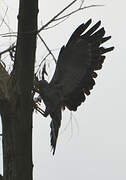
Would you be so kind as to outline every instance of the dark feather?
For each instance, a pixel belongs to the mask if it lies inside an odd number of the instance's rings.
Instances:
[[[110,38],[111,40],[111,36],[107,36],[109,37],[105,37],[101,39],[100,44],[101,44],[109,40]]]
[[[103,54],[113,50],[114,47],[107,48],[101,47],[101,44],[109,40],[112,36],[104,37],[105,32],[104,28],[98,29],[102,21],[97,22],[91,29],[87,30],[88,26],[92,23],[90,19],[88,22],[79,26],[74,32],[70,38],[67,44],[61,48],[58,59],[55,72],[53,77],[50,83],[46,87],[40,88],[41,93],[40,94],[44,101],[46,108],[47,114],[51,114],[50,115],[52,119],[50,127],[51,127],[51,145],[53,149],[53,155],[55,152],[57,139],[59,130],[61,123],[61,107],[67,107],[71,111],[76,111],[78,107],[81,103],[85,101],[86,95],[90,95],[92,89],[95,84],[94,78],[96,78],[98,74],[94,71],[101,69],[105,58]]]
[[[91,28],[85,33],[85,37],[88,37],[97,30],[101,23],[101,21],[98,22]]]
[[[58,136],[59,129],[61,124],[61,117],[62,119],[61,114],[61,108],[59,108],[61,107],[57,108],[55,112],[50,113],[50,115],[52,119],[51,124],[50,122],[51,131],[50,135],[51,139],[51,144],[53,152],[53,156],[54,154],[56,149],[56,145]]]
[[[82,33],[86,30],[91,23],[91,19],[88,21],[87,22],[85,25],[84,23],[79,26],[73,33],[70,38],[66,46],[67,46],[72,42],[76,40],[78,39],[76,38],[79,38]]]

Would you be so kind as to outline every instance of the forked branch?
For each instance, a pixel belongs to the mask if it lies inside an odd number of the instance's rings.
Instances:
[[[66,15],[61,16],[64,12],[74,4],[76,4],[74,3],[78,1],[79,0],[75,0],[73,1],[69,4],[67,5],[69,6],[67,6],[57,14],[50,20],[38,30],[38,33],[40,33],[40,31],[45,30],[49,28],[50,28],[52,27],[48,27],[51,23],[62,20],[62,21],[67,20],[64,18],[67,18],[73,14],[78,12],[79,11],[89,8],[103,6],[105,5],[95,5],[83,6],[84,2],[84,0],[82,0],[80,6],[71,12],[66,14]],[[57,26],[59,23],[61,22],[57,23]],[[51,26],[53,27],[56,25]]]
[[[77,0],[72,1],[69,5],[68,3],[68,6],[67,6],[57,14],[50,20],[38,30],[38,33],[41,31],[51,23],[56,20],[57,16],[58,17],[65,11],[74,4]]]

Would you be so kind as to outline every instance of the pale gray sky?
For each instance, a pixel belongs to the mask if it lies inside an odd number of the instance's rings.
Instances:
[[[104,7],[91,8],[72,16],[65,22],[53,29],[45,31],[42,34],[51,49],[59,48],[66,43],[71,34],[77,26],[91,18],[92,18],[94,24],[97,21],[102,20],[102,24],[105,28],[107,35],[112,35],[112,39],[107,44],[108,46],[115,45],[115,50],[107,55],[103,68],[98,74],[100,74],[96,80],[96,85],[90,95],[82,106],[73,115],[72,121],[70,118],[70,114],[68,111],[63,114],[62,126],[59,137],[55,156],[53,157],[50,151],[50,139],[49,135],[50,131],[49,125],[50,119],[45,119],[38,114],[34,114],[34,130],[33,134],[34,164],[34,180],[39,180],[43,179],[50,180],[52,179],[59,180],[85,180],[126,180],[126,133],[125,126],[126,128],[125,109],[126,105],[125,96],[126,87],[125,82],[125,68],[126,64],[125,34],[126,30],[125,21],[125,12],[126,2],[123,0],[119,1],[111,0],[86,0],[84,5],[95,4],[104,4]],[[39,24],[46,22],[53,16],[70,2],[70,0],[64,0],[60,1],[56,0],[51,1],[47,0],[40,3],[40,7]],[[12,0],[10,5],[7,0],[0,0],[0,4],[2,1],[2,12],[4,13],[5,4],[9,4],[9,10],[7,19],[10,26],[14,28],[16,20],[15,13],[16,15],[18,6],[16,0]],[[10,12],[12,16],[8,16]]]

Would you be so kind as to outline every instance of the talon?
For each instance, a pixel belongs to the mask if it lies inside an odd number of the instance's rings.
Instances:
[[[47,117],[46,113],[44,112],[46,111],[44,111],[39,107],[37,103],[34,102],[33,109],[34,109],[40,113],[45,117]]]

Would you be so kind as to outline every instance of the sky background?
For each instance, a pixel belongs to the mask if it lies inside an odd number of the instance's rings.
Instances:
[[[102,26],[104,26],[106,31],[106,35],[112,35],[112,39],[105,46],[115,46],[115,50],[112,52],[107,54],[103,69],[98,73],[98,77],[96,80],[96,84],[90,95],[86,100],[84,104],[79,107],[77,112],[72,114],[66,110],[63,114],[62,125],[59,135],[55,157],[50,151],[50,138],[49,136],[50,130],[49,126],[50,118],[45,119],[38,114],[34,113],[34,118],[33,122],[34,126],[33,135],[33,150],[34,172],[34,180],[43,180],[41,179],[49,180],[53,179],[58,180],[78,180],[126,180],[126,120],[125,116],[126,98],[125,94],[126,90],[125,77],[126,58],[125,35],[126,30],[125,19],[125,12],[126,2],[123,0],[119,1],[111,0],[85,0],[85,6],[93,4],[102,4],[106,6],[87,9],[71,16],[68,20],[56,27],[42,32],[41,34],[51,49],[58,49],[67,42],[71,34],[76,28],[77,26],[91,18],[92,18],[93,24],[100,20],[102,21]],[[47,0],[39,2],[39,27],[45,23],[68,4],[71,0],[64,0],[60,1],[56,0],[51,1]],[[18,10],[18,4],[16,0],[11,0],[10,4],[7,0],[0,0],[0,19],[2,15],[3,17],[6,10],[6,6],[8,5],[8,11],[6,19],[7,22],[14,31],[16,31],[16,18]],[[42,48],[40,43],[39,46],[43,52],[38,53],[37,58],[40,59],[44,56],[45,50]],[[4,42],[0,44],[0,49],[7,45],[5,38],[2,38]],[[6,27],[0,28],[0,34],[6,31]],[[51,73],[53,72],[52,68],[48,65]],[[2,163],[0,163],[0,171],[2,171]],[[2,152],[0,152],[0,157],[2,160]],[[57,52],[53,53],[57,56]],[[13,40],[11,38],[9,42]]]

